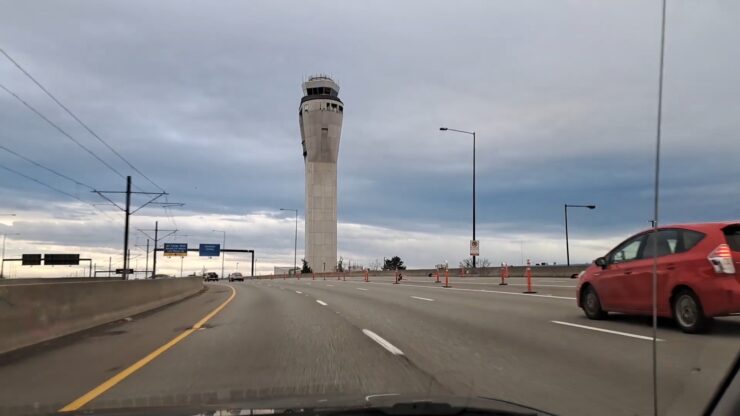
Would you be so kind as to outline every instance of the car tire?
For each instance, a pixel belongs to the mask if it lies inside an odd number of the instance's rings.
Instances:
[[[712,319],[707,317],[704,313],[701,303],[693,291],[687,289],[683,289],[674,296],[672,304],[672,311],[674,319],[683,332],[688,333],[704,333],[709,329]]]
[[[583,310],[585,314],[589,319],[596,320],[601,320],[605,319],[608,315],[608,313],[602,309],[599,297],[594,288],[590,286],[587,286],[582,295],[581,305]]]

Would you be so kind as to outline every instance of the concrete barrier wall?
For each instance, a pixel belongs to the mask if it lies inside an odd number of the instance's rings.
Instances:
[[[202,278],[173,278],[169,279],[123,281],[119,280],[74,282],[37,282],[25,284],[0,285],[0,353],[6,352],[43,342],[127,317],[163,306],[199,292],[203,287]]]

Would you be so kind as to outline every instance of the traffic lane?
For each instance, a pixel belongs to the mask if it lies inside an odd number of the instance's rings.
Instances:
[[[621,414],[641,413],[649,408],[649,398],[643,396],[651,384],[641,368],[626,364],[622,358],[632,356],[631,361],[643,356],[638,346],[630,349],[630,340],[584,337],[582,333],[564,333],[546,320],[533,319],[529,316],[537,307],[534,298],[516,301],[505,297],[493,303],[489,297],[471,308],[470,299],[484,297],[480,294],[439,291],[433,303],[411,299],[412,287],[380,286],[361,291],[337,283],[332,288],[314,287],[305,290],[313,296],[323,296],[342,310],[343,315],[358,325],[382,326],[388,340],[406,352],[410,360],[428,371],[443,383],[454,388],[458,395],[474,394],[500,398],[563,414],[593,414],[594,409],[608,409],[606,413]],[[605,361],[602,355],[620,358],[602,367],[584,366],[583,362]],[[600,350],[598,354],[593,350],[581,351],[585,342]],[[552,299],[539,299],[539,303],[554,303]],[[519,313],[506,314],[507,309],[516,309]],[[624,403],[624,396],[630,397],[630,404]],[[642,340],[644,349],[650,345]]]
[[[335,299],[334,303],[360,315],[354,319],[383,319],[382,315],[393,314],[383,320],[394,329],[387,329],[393,342],[398,342],[414,361],[423,362],[422,366],[438,366],[442,362],[454,362],[457,373],[469,378],[475,376],[474,385],[496,389],[496,384],[521,378],[523,369],[528,368],[538,374],[544,370],[557,375],[552,378],[538,376],[534,383],[549,380],[536,395],[547,396],[560,389],[556,397],[573,396],[572,401],[584,400],[580,395],[585,391],[593,395],[589,407],[580,409],[579,413],[593,411],[603,397],[613,407],[623,406],[623,397],[639,398],[642,405],[634,411],[649,411],[651,378],[651,343],[646,339],[552,324],[553,312],[559,320],[581,323],[594,328],[608,328],[610,322],[587,321],[573,304],[563,310],[554,299],[534,298],[515,300],[507,296],[491,299],[494,295],[472,292],[463,293],[443,290],[436,295],[414,292],[414,288],[400,285],[386,285],[359,292],[360,283],[348,283],[316,286],[306,291],[318,296],[323,291],[332,291],[350,300]],[[659,337],[667,338],[659,343],[660,395],[662,406],[671,406],[675,414],[690,414],[700,412],[726,371],[737,350],[737,330],[739,321],[725,321],[725,330],[713,335],[695,337],[670,328],[659,330]],[[505,398],[514,400],[521,387],[511,391],[504,385]],[[422,351],[415,357],[416,345],[436,347]],[[649,325],[644,326],[637,332],[649,336],[651,332]],[[478,365],[478,360],[484,363],[499,363],[490,368]],[[558,409],[557,412],[570,413],[578,409]],[[451,369],[435,368],[434,375]],[[404,340],[416,340],[411,347],[404,344]],[[502,380],[489,374],[507,374]],[[373,305],[363,310],[364,300]],[[597,366],[584,366],[584,362],[601,364]],[[413,299],[417,295],[433,302]],[[444,383],[451,384],[447,378],[439,376]],[[425,317],[416,319],[420,309]],[[618,396],[609,397],[608,392],[617,392]],[[527,397],[520,397],[522,403],[528,403]],[[477,338],[473,334],[485,334]],[[524,363],[518,361],[525,356]]]
[[[669,341],[670,349],[664,349],[664,344],[659,342],[659,361],[661,377],[661,396],[662,405],[672,408],[671,414],[686,414],[699,413],[727,369],[737,350],[737,340],[739,323],[736,317],[719,320],[715,333],[708,336],[695,336],[682,333],[669,325],[659,331],[659,337],[674,337]],[[651,332],[649,320],[640,322],[640,318],[616,315],[615,319],[619,325],[631,326],[632,334],[637,325],[645,335],[649,336]],[[595,363],[604,359],[602,355],[618,355],[629,365],[645,358],[645,349],[637,349],[637,358],[630,356],[620,348],[615,353],[599,348]],[[595,329],[611,325],[610,321],[601,322],[589,321],[573,306],[571,310],[576,311],[571,322],[582,320],[582,324],[591,326]],[[589,331],[579,343],[591,345],[590,337],[609,336],[617,335]],[[663,367],[667,367],[678,374],[665,375]],[[441,301],[437,295],[420,294],[436,301]],[[396,293],[402,292],[403,285],[392,285]],[[355,283],[347,283],[351,293],[351,286],[360,286]],[[565,330],[584,331],[583,329],[563,328]],[[667,362],[661,363],[662,357],[670,357]],[[453,293],[449,288],[441,291],[448,294]],[[342,288],[342,284],[331,284],[335,287]],[[520,315],[523,311],[517,310],[513,314]],[[691,394],[682,394],[686,390]],[[368,295],[373,289],[363,294]]]
[[[607,320],[597,321],[587,319],[581,309],[577,307],[575,297],[559,296],[544,294],[524,294],[520,292],[506,292],[497,290],[481,289],[472,289],[456,287],[444,288],[439,286],[419,285],[418,286],[377,282],[345,282],[346,284],[367,287],[378,285],[398,289],[419,290],[415,292],[421,297],[436,298],[435,294],[441,292],[448,294],[457,294],[461,296],[476,294],[481,296],[460,298],[469,306],[480,302],[484,308],[486,303],[499,302],[499,297],[520,299],[527,298],[534,300],[549,299],[554,301],[538,305],[548,305],[548,308],[560,308],[555,312],[544,309],[530,309],[526,303],[504,303],[504,305],[513,305],[514,310],[508,307],[507,311],[519,316],[523,314],[547,312],[540,317],[548,319],[554,323],[570,323],[613,331],[623,332],[642,337],[652,337],[652,321],[650,317],[628,315],[612,313]],[[716,317],[715,323],[710,334],[697,336],[683,333],[675,324],[672,319],[664,318],[659,319],[658,337],[665,339],[674,339],[680,342],[691,340],[715,340],[719,342],[740,342],[740,316]],[[333,282],[326,282],[327,287],[343,287]]]
[[[0,414],[14,415],[32,412],[34,408],[43,413],[53,412],[141,358],[173,337],[175,333],[192,325],[226,298],[231,292],[226,286],[208,285],[206,291],[176,303],[114,323],[25,350],[18,354],[4,355],[0,361]]]
[[[597,325],[606,326],[606,329],[617,331],[637,332],[640,336],[652,337],[652,323],[651,318],[613,313],[609,315],[609,319],[600,321],[588,320],[577,306],[575,294],[556,295],[540,292],[533,294],[526,294],[520,291],[505,291],[498,288],[464,287],[457,285],[449,288],[445,288],[439,285],[410,285],[402,283],[395,285],[391,281],[385,282],[372,281],[374,282],[354,282],[362,285],[366,284],[373,285],[389,285],[397,288],[416,287],[423,291],[432,290],[439,290],[452,293],[459,292],[467,293],[490,294],[494,298],[499,295],[538,299],[543,298],[559,299],[566,302],[550,304],[566,308],[567,313],[571,320],[576,319],[580,325]],[[716,318],[710,337],[718,337],[722,339],[737,339],[740,335],[740,316],[730,316]],[[667,331],[659,333],[659,337],[672,336],[689,337],[683,339],[695,339],[695,336],[684,334],[675,324],[672,319],[663,318],[659,320],[659,331]],[[334,282],[327,282],[328,287],[335,286]],[[491,299],[485,297],[479,299]]]
[[[248,399],[311,397],[318,395],[328,398],[340,396],[390,393],[444,395],[450,391],[400,355],[395,355],[363,330],[384,337],[381,329],[353,326],[338,313],[331,303],[320,303],[318,299],[267,284],[232,283],[237,293],[233,301],[218,315],[212,319],[206,329],[196,332],[89,404],[88,409],[133,406],[193,403],[225,403]]]

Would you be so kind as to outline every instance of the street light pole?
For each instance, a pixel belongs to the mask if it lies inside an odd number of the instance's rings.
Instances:
[[[296,274],[297,264],[297,228],[298,210],[296,209],[292,209],[280,208],[281,211],[291,211],[295,212],[295,228],[294,249],[294,265],[293,269],[295,275]]]
[[[4,276],[4,267],[5,253],[6,237],[9,235],[20,235],[19,233],[15,233],[9,234],[5,233],[3,234],[2,253],[2,259],[0,262],[0,279],[5,277]],[[11,215],[16,215],[14,214],[8,214]]]
[[[476,242],[476,133],[473,131],[468,131],[460,130],[444,127],[440,127],[440,131],[450,131],[462,133],[471,135],[473,139],[473,184],[472,207],[473,217],[472,222],[473,228],[472,235],[472,239]],[[472,268],[475,269],[476,267],[476,256],[472,255]]]
[[[221,253],[220,252],[222,259],[222,271],[221,276],[222,280],[224,278],[225,258],[225,252],[222,251],[226,248],[226,231],[222,230],[212,230],[212,232],[219,232],[223,233],[223,241]]]
[[[472,131],[473,141],[473,240],[476,241],[476,133]],[[476,267],[476,256],[472,256],[473,263],[472,264],[474,270]]]
[[[582,205],[564,204],[565,227],[566,245],[566,250],[567,266],[570,266],[569,247],[568,219],[568,208],[570,207],[587,208],[591,210],[595,209],[597,205]]]

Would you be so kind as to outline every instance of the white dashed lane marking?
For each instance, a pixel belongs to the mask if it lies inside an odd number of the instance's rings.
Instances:
[[[405,355],[402,351],[389,342],[384,339],[375,333],[367,329],[363,329],[362,332],[367,336],[379,344],[384,348],[390,352],[395,355]]]
[[[624,336],[644,340],[652,340],[652,337],[639,335],[623,332],[594,327],[583,325],[559,321],[550,321],[556,324],[574,327],[578,328],[607,333]],[[664,341],[663,339],[657,338],[657,341]]]

